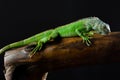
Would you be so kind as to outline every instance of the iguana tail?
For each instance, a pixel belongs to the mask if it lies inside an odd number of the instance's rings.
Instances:
[[[37,41],[41,39],[41,37],[45,37],[44,36],[49,34],[53,31],[51,30],[50,30],[42,33],[40,33],[35,35],[23,40],[13,43],[10,44],[5,46],[6,47],[1,48],[0,50],[0,54],[1,54],[10,49],[24,46],[29,44],[33,42],[34,43],[35,42],[39,42]],[[34,52],[38,49],[36,47]]]
[[[0,54],[1,54],[8,50],[12,48],[21,47],[19,46],[24,46],[25,45],[24,40],[22,41],[20,41],[7,45],[4,47],[0,49]]]
[[[10,46],[8,45],[6,46],[1,49],[0,50],[0,54],[4,53],[5,51],[9,49]]]

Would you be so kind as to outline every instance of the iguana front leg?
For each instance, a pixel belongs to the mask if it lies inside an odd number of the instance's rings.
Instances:
[[[93,35],[91,31],[91,33],[87,32],[80,31],[79,29],[75,29],[77,30],[75,31],[79,37],[80,36],[83,40],[83,42],[84,42],[88,45],[86,46],[90,46],[91,42],[90,39],[91,35]]]
[[[44,43],[45,43],[51,40],[51,39],[55,39],[58,35],[58,32],[55,30],[53,30],[50,34],[44,37],[38,41],[36,47],[34,48],[30,54],[30,58],[31,57],[39,50],[41,50],[42,47]]]

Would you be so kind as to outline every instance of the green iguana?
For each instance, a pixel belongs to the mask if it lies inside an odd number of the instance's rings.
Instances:
[[[84,18],[79,20],[66,25],[60,26],[54,29],[47,30],[43,32],[37,34],[33,36],[23,40],[7,45],[4,47],[0,49],[0,54],[5,52],[5,51],[10,49],[13,48],[24,46],[29,44],[35,42],[37,43],[35,48],[31,51],[30,56],[34,55],[36,51],[41,49],[43,45],[44,44],[52,39],[56,39],[54,38],[58,37],[58,35],[61,37],[69,37],[80,36],[87,45],[88,47],[91,44],[90,39],[91,36],[95,33],[101,34],[102,35],[106,35],[110,32],[110,28],[109,25],[100,20],[98,17],[87,17],[89,18]]]

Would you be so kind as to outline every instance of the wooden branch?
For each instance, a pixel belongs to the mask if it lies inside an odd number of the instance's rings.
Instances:
[[[6,72],[5,74],[6,80],[12,80],[12,74],[15,78],[15,75],[13,75],[13,72],[17,66],[23,65],[24,69],[25,69],[24,72],[22,71],[24,74],[23,76],[22,75],[18,75],[23,78],[21,79],[16,79],[19,80],[40,80],[40,76],[39,78],[40,74],[42,79],[42,75],[44,75],[48,71],[56,70],[60,69],[73,67],[77,67],[85,65],[105,64],[109,63],[120,62],[120,32],[113,32],[108,35],[104,36],[99,35],[95,35],[91,40],[92,41],[92,45],[88,47],[83,43],[81,38],[77,37],[67,38],[58,39],[54,41],[48,42],[50,43],[45,44],[42,50],[38,52],[31,58],[30,58],[28,54],[29,54],[31,49],[30,45],[29,47],[27,46],[23,47],[8,51],[5,54],[4,61]],[[23,70],[23,68],[21,69]],[[19,71],[19,68],[18,69]],[[23,77],[24,76],[24,79]],[[28,77],[25,77],[26,76]]]

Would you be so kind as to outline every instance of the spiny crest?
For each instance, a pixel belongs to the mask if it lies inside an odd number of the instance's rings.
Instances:
[[[97,17],[90,17],[88,18],[90,23],[92,24],[96,23],[97,24],[105,23]]]
[[[88,18],[84,18],[80,20],[87,22],[85,23],[89,23],[93,24],[97,22],[101,22],[101,20],[97,17],[86,17]]]
[[[99,20],[99,18],[97,17],[88,17],[86,18],[82,18],[84,19],[95,20]]]

